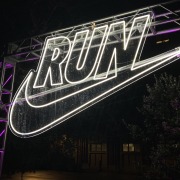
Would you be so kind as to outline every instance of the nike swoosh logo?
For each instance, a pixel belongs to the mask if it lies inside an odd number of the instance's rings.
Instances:
[[[9,115],[9,123],[11,131],[16,135],[20,137],[31,137],[41,133],[61,123],[83,110],[87,108],[95,103],[135,82],[140,79],[149,74],[179,59],[180,48],[176,48],[170,51],[148,59],[140,61],[114,69],[109,71],[109,76],[103,80],[99,80],[95,82],[91,76],[82,83],[77,84],[63,85],[59,87],[55,87],[51,89],[46,90],[46,92],[44,88],[38,88],[34,89],[33,85],[36,74],[34,71],[30,71],[29,73],[19,88],[13,99]],[[115,75],[114,71],[117,71],[117,74]]]

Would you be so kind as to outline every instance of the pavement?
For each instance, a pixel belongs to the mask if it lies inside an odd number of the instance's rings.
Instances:
[[[134,175],[130,175],[126,174],[123,175],[119,173],[93,172],[67,172],[49,171],[37,171],[35,172],[25,172],[22,177],[22,175],[21,173],[17,173],[13,175],[8,177],[7,176],[3,176],[2,175],[1,180],[140,180],[143,178]]]

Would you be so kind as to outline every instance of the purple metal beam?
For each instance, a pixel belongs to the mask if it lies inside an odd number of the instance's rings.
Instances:
[[[5,133],[5,129],[0,133],[0,137]]]
[[[5,122],[7,122],[7,120],[0,119],[0,123]]]
[[[9,92],[4,92],[1,94],[5,95],[12,94]]]
[[[5,86],[12,77],[12,73],[7,80],[6,80],[2,86],[3,88]]]

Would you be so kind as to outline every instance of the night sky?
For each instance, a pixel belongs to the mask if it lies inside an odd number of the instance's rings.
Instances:
[[[55,30],[80,24],[118,14],[129,11],[163,2],[168,2],[163,0],[143,0],[139,1],[127,0],[119,1],[121,0],[109,0],[111,1],[103,0],[91,0],[89,1],[81,0],[25,0],[27,1],[20,0],[0,0],[0,18],[1,24],[0,28],[1,32],[0,39],[1,43],[0,44],[10,42],[16,40],[25,38]]]

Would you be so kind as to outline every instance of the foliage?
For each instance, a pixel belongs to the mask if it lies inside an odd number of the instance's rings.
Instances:
[[[16,172],[21,172],[22,174],[25,172],[29,171],[33,171],[45,169],[71,170],[76,167],[74,167],[74,159],[73,154],[75,146],[74,140],[67,135],[59,133],[46,133],[37,137],[36,137],[29,139],[21,139],[14,136],[9,132],[8,135],[8,139],[6,148],[6,152],[4,162],[3,170],[5,174],[12,174]]]
[[[140,142],[143,146],[145,161],[145,163],[150,165],[150,169],[146,175],[146,177],[154,179],[171,177],[176,176],[180,173],[180,162],[179,164],[180,156],[180,77],[177,78],[172,76],[165,73],[160,76],[159,78],[155,77],[155,82],[153,86],[147,85],[147,95],[143,97],[143,106],[139,109],[144,118],[139,125],[128,125],[134,138]]]
[[[75,150],[75,144],[74,139],[65,134],[64,134],[59,137],[54,139],[51,144],[50,147],[50,152],[51,162],[56,166],[51,168],[55,169],[59,166],[58,170],[59,169],[64,170],[72,170],[74,167],[74,155],[73,157]],[[53,161],[52,159],[53,157]]]

